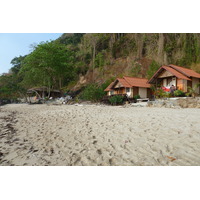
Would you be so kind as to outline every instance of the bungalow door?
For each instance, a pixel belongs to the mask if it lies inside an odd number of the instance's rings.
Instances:
[[[139,94],[141,98],[147,98],[147,88],[141,88],[140,86],[139,90]]]

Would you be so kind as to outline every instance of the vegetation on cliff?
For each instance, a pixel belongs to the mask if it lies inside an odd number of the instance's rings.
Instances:
[[[90,34],[77,33],[73,34],[64,34],[55,41],[45,42],[33,47],[32,52],[25,56],[16,57],[11,61],[12,67],[9,74],[0,75],[0,98],[16,98],[25,95],[28,88],[38,86],[46,86],[50,88],[73,91],[85,88],[81,96],[88,100],[87,90],[102,91],[102,84],[109,83],[115,78],[125,75],[150,78],[157,69],[162,65],[171,63],[194,69],[195,71],[200,72],[200,34],[184,33],[153,33],[149,34],[141,33],[128,34],[122,33],[110,33]],[[101,97],[104,93],[99,92]]]

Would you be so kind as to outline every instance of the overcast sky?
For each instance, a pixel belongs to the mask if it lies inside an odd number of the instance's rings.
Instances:
[[[12,66],[10,63],[11,61],[14,57],[23,56],[30,53],[31,48],[30,47],[31,44],[38,44],[43,41],[48,41],[57,39],[58,37],[62,35],[62,33],[0,33],[0,74],[5,73],[9,72],[8,71]]]

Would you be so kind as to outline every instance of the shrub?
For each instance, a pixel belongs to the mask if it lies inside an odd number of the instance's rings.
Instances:
[[[104,92],[104,88],[105,89],[107,85],[105,84],[101,84],[103,85],[99,86],[96,84],[89,84],[89,85],[85,87],[85,88],[82,92],[80,96],[81,99],[85,100],[94,101],[98,101],[102,99],[105,94],[106,96],[106,92]]]
[[[194,97],[198,96],[198,92],[197,94],[196,90],[199,86],[200,88],[200,83],[196,84],[192,89],[192,87],[188,87],[188,93],[187,91],[186,96],[189,96]]]
[[[136,94],[133,98],[136,100],[141,98],[139,94],[137,96]]]
[[[157,89],[154,93],[155,97],[157,98],[161,98],[166,97],[166,92],[165,91],[161,89]]]
[[[108,80],[101,85],[99,86],[100,85],[93,83],[95,84],[89,84],[85,87],[81,93],[80,92],[79,98],[83,100],[93,101],[96,102],[102,100],[103,98],[106,94],[106,92],[104,91],[107,87],[114,79],[112,78]]]
[[[124,97],[122,96],[115,95],[117,96],[111,96],[113,97],[109,98],[109,102],[113,105],[122,104],[124,100]]]
[[[164,97],[168,98],[172,97],[172,94],[169,92],[165,92],[165,96]]]
[[[154,94],[156,98],[169,98],[173,95],[169,92],[166,92],[162,89],[158,89],[154,91]]]
[[[174,96],[179,97],[184,97],[185,95],[185,93],[183,91],[179,90],[175,90],[174,92]]]

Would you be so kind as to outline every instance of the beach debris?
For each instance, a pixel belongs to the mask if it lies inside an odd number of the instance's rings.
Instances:
[[[176,160],[176,158],[169,156],[165,156],[172,162]]]

